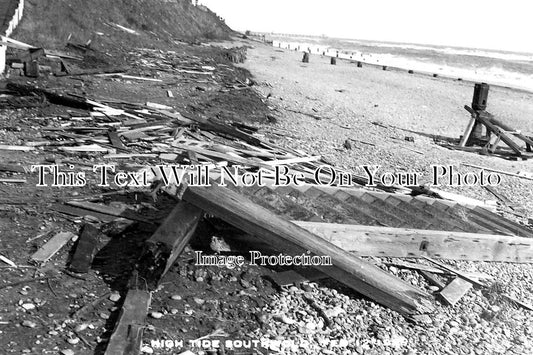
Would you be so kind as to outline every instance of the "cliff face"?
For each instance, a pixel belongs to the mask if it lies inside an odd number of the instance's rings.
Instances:
[[[226,39],[232,31],[217,15],[205,8],[196,7],[188,0],[93,0],[89,2],[85,0],[27,0],[24,18],[13,37],[38,46],[51,47],[63,47],[67,41],[82,43],[92,40],[93,46],[110,45],[117,47],[126,47],[131,45],[155,47],[176,40],[191,41],[205,39]],[[135,34],[120,29],[117,25],[134,30]]]

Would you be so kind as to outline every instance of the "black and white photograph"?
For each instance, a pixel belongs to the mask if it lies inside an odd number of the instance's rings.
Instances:
[[[533,159],[533,28],[531,4],[525,0],[373,1],[343,0],[0,0],[0,354],[101,355],[533,355]]]

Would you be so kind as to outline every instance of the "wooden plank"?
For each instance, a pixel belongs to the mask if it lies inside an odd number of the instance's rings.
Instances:
[[[119,318],[106,348],[105,355],[135,355],[139,354],[142,340],[142,336],[146,315],[151,302],[151,293],[148,291],[134,289],[130,289],[127,294],[120,312]]]
[[[504,130],[495,125],[491,123],[487,117],[481,113],[479,113],[476,117],[476,119],[482,123],[489,129],[499,136],[503,142],[509,146],[517,155],[521,155],[520,146],[517,145],[507,134]]]
[[[423,258],[427,260],[442,268],[455,274],[461,278],[471,283],[480,287],[484,287],[486,286],[482,283],[470,277],[463,272],[457,270],[451,267],[428,257]]]
[[[0,183],[25,183],[27,182],[26,179],[8,179],[0,178]]]
[[[391,262],[387,262],[384,264],[397,266],[401,268],[410,269],[419,271],[423,271],[430,272],[434,274],[442,274],[447,273],[441,269],[434,267],[418,263],[415,263],[403,261],[393,261]]]
[[[62,232],[57,234],[53,237],[46,243],[36,252],[31,256],[31,259],[37,262],[45,262],[49,260],[53,256],[70,240],[76,236],[70,232]]]
[[[336,224],[300,221],[294,221],[294,223],[319,236],[345,250],[363,256],[412,257],[419,257],[428,256],[445,259],[464,260],[504,261],[508,262],[527,263],[533,262],[533,238],[486,234],[449,231],[441,231],[383,227],[343,224]]]
[[[70,201],[66,203],[71,206],[77,207],[105,214],[143,222],[153,223],[135,212],[126,208],[117,208],[105,205],[95,203],[80,201]]]
[[[240,157],[235,154],[228,154],[210,150],[201,148],[196,146],[188,145],[176,144],[172,144],[173,147],[183,150],[188,151],[192,151],[199,154],[224,160],[224,161],[228,161],[246,166],[255,166],[264,168],[269,170],[273,170],[272,166],[268,165],[261,161],[257,161]]]
[[[531,178],[527,176],[509,172],[501,170],[485,167],[467,163],[461,163],[461,165],[472,167],[488,171],[496,172],[497,173],[506,175],[520,178],[529,180],[533,180],[533,178]]]
[[[75,146],[69,147],[59,147],[58,149],[63,151],[70,152],[98,152],[105,153],[109,152],[109,149],[107,148],[102,147],[96,144],[95,144],[90,145]]]
[[[113,146],[118,149],[127,150],[127,149],[126,145],[125,147],[121,140],[117,133],[114,131],[108,131],[107,133],[111,144]]]
[[[94,217],[98,219],[103,222],[110,222],[116,219],[116,218],[110,215],[88,210],[86,209],[70,206],[65,205],[58,203],[51,205],[51,209],[55,211],[73,216],[83,217],[90,216]]]
[[[311,156],[307,157],[300,157],[284,159],[273,160],[269,161],[265,161],[264,163],[271,166],[282,165],[287,165],[301,163],[317,161],[321,159],[321,156]]]
[[[440,295],[449,305],[453,306],[472,288],[472,284],[465,280],[460,277],[456,277],[454,280],[440,291]]]
[[[428,294],[388,273],[294,224],[259,206],[243,196],[237,193],[213,183],[211,187],[197,187],[189,186],[182,195],[184,200],[224,220],[228,223],[250,234],[258,236],[271,244],[286,255],[302,255],[331,257],[332,265],[313,266],[320,271],[375,301],[396,311],[408,317],[412,317],[433,311],[434,307]]]
[[[100,235],[100,230],[91,224],[85,224],[81,234],[77,242],[76,248],[69,267],[73,271],[77,273],[87,273],[96,254]]]
[[[476,121],[476,118],[472,116],[468,124],[460,141],[459,145],[460,147],[464,147],[469,138]]]
[[[327,275],[322,273],[315,270],[306,271],[306,269],[296,271],[294,270],[288,270],[271,274],[266,276],[269,279],[275,283],[279,287],[284,287],[304,283],[317,281],[328,277]]]
[[[0,171],[18,172],[21,173],[28,173],[29,171],[29,169],[24,166],[20,165],[10,164],[0,164]]]
[[[176,206],[155,232],[145,243],[143,252],[138,263],[138,269],[139,275],[147,285],[148,289],[155,290],[163,277],[183,250],[190,240],[194,233],[197,225],[203,214],[203,211],[192,205],[186,202],[180,202]]]
[[[23,146],[5,145],[0,145],[0,150],[20,151],[30,151],[35,149],[35,147],[27,146]]]
[[[437,286],[441,291],[445,286],[445,284],[439,280],[437,276],[433,273],[428,271],[422,270],[417,271],[432,285]]]
[[[527,310],[532,311],[533,311],[533,305],[528,304],[517,299],[507,294],[502,294],[502,296],[519,306],[522,307]]]

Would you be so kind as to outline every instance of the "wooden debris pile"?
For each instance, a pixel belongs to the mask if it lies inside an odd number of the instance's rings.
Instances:
[[[269,249],[289,255],[328,256],[332,264],[313,266],[317,274],[332,278],[366,297],[411,319],[424,321],[435,308],[432,295],[385,270],[382,264],[362,257],[423,258],[426,264],[409,261],[391,261],[397,267],[417,270],[440,291],[440,295],[447,304],[453,305],[472,287],[485,288],[486,275],[463,273],[432,258],[474,260],[528,262],[533,261],[533,233],[524,227],[497,217],[478,205],[448,204],[425,197],[432,202],[410,196],[424,194],[424,189],[377,185],[376,189],[389,193],[380,195],[368,194],[369,189],[341,188],[333,170],[322,157],[276,145],[255,126],[235,121],[209,118],[155,102],[138,103],[119,100],[98,100],[80,95],[65,94],[33,85],[9,82],[5,89],[13,95],[32,97],[72,108],[70,116],[47,120],[42,126],[42,135],[19,145],[0,145],[0,150],[43,151],[57,154],[54,162],[82,165],[87,171],[102,163],[119,167],[131,178],[121,188],[146,191],[155,201],[163,195],[178,201],[151,237],[144,242],[142,252],[129,279],[128,290],[117,324],[108,344],[106,354],[138,354],[142,336],[144,319],[151,301],[151,294],[209,215],[241,233],[229,233],[249,250]],[[86,223],[80,233],[69,267],[70,272],[84,274],[90,269],[102,233],[120,235],[132,222],[153,223],[158,219],[146,217],[126,204],[112,206],[100,203],[104,199],[91,197],[74,199],[53,205],[51,209],[67,215],[84,217]],[[161,71],[172,73],[183,80],[216,82],[223,74],[211,62],[169,55],[146,49],[134,54],[144,77],[113,73],[123,79],[157,81],[155,74]],[[75,237],[72,233],[58,233],[31,256],[35,262],[44,263]],[[173,166],[193,166],[197,171],[181,181],[171,180],[165,169]],[[484,114],[477,114],[473,119],[484,124],[505,142],[506,133],[498,130]],[[231,49],[229,59],[232,63],[244,60],[245,49]],[[359,187],[369,183],[365,177],[350,173],[348,182]],[[258,184],[254,177],[262,171],[266,174],[267,184]],[[66,65],[66,73],[73,76],[76,70]],[[202,183],[201,174],[208,169],[210,174]],[[330,187],[319,186],[317,180],[329,182]],[[281,172],[284,177],[281,182],[272,177]],[[442,275],[454,278],[447,285]],[[79,157],[89,157],[91,162],[83,162]],[[226,177],[226,187],[222,182],[223,173]],[[516,300],[522,307],[531,307]],[[6,165],[0,169],[15,169]],[[299,274],[297,280],[307,279]],[[289,278],[283,284],[294,282]],[[69,158],[61,160],[59,154]],[[240,81],[242,87],[250,86]]]

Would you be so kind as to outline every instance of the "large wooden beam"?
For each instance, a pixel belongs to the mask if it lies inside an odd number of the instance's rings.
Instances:
[[[183,194],[184,200],[224,220],[228,223],[250,234],[258,237],[269,243],[279,251],[286,255],[298,255],[309,252],[311,256],[330,256],[333,266],[316,266],[315,268],[373,300],[398,312],[408,317],[415,316],[434,311],[432,299],[428,294],[348,252],[296,225],[280,217],[274,213],[254,203],[242,195],[214,183],[209,187],[188,187]]]
[[[533,238],[527,238],[511,236],[458,232],[410,229],[341,224],[294,221],[294,223],[347,251],[363,256],[406,257],[414,257],[429,256],[437,258],[459,260],[496,261],[527,263],[533,262]]]
[[[172,211],[152,236],[145,243],[144,249],[137,266],[139,275],[146,283],[149,289],[154,290],[158,285],[160,281],[172,265],[192,237],[199,221],[202,216],[203,211],[188,203],[184,202],[180,202]]]
[[[149,291],[134,289],[129,289],[125,299],[116,325],[105,352],[105,355],[136,355],[140,353],[143,330],[145,326],[144,322],[151,302],[151,294]]]

